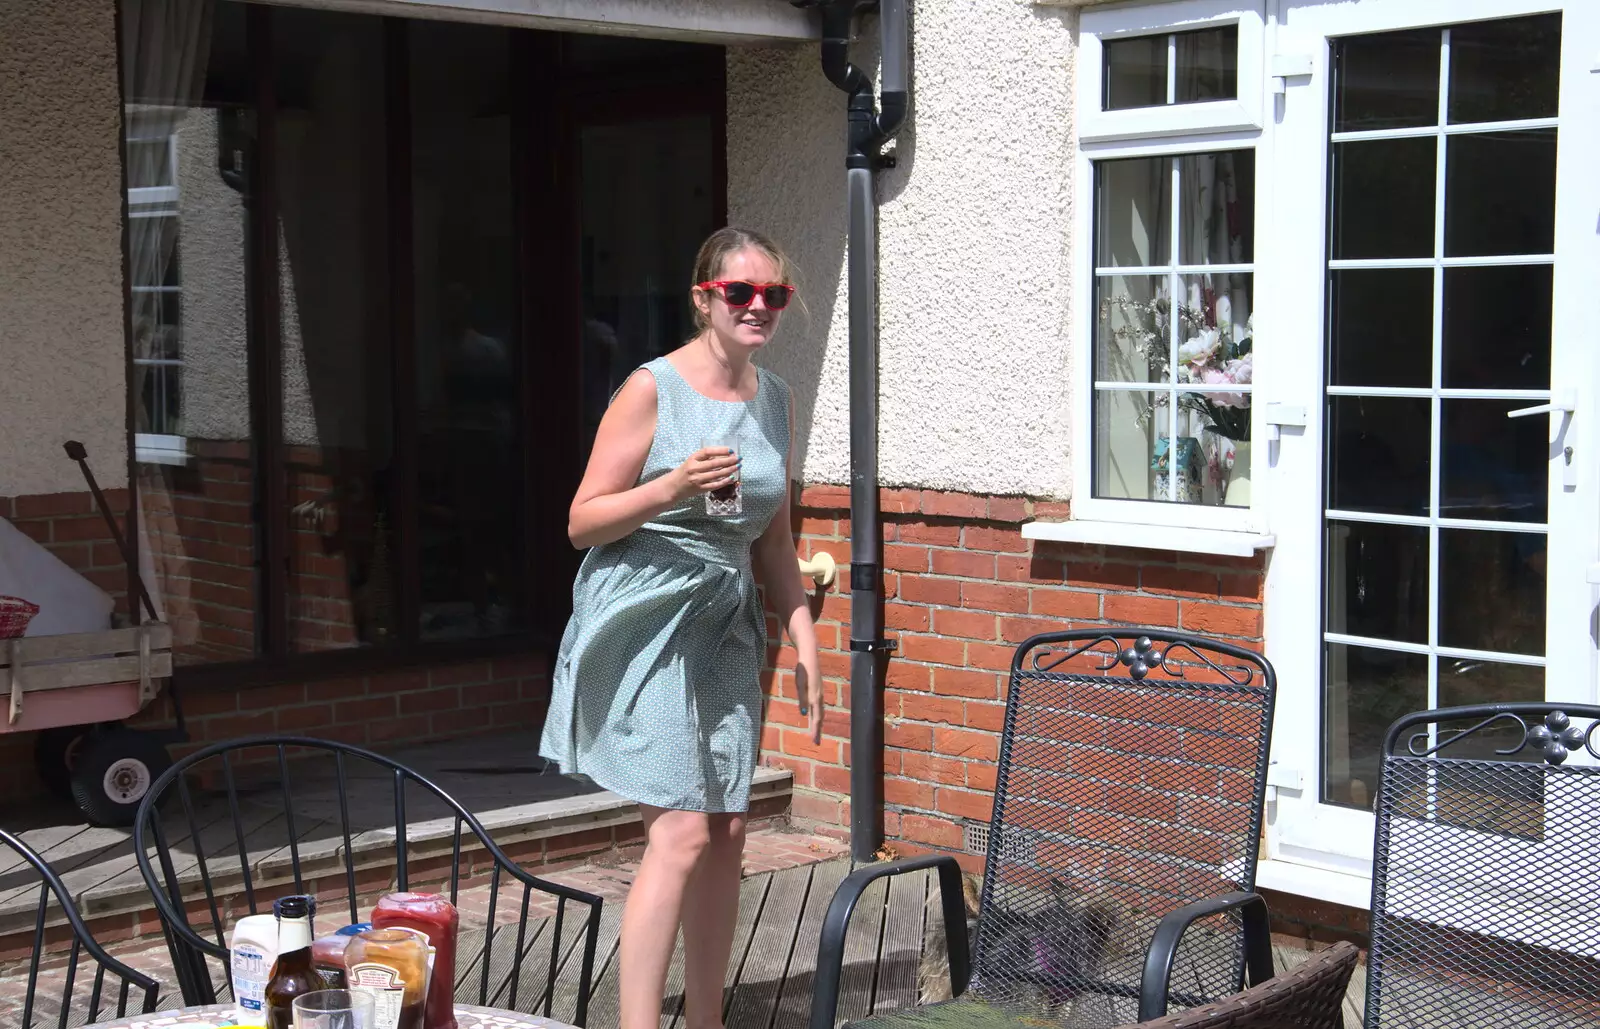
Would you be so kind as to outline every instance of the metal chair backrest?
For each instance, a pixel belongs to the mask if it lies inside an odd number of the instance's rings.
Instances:
[[[20,1029],[75,1025],[155,1011],[158,997],[158,981],[112,958],[93,938],[60,878],[30,845],[12,833],[0,828],[0,842],[21,860],[11,863],[10,874],[37,875],[40,884]],[[72,937],[65,967],[41,969],[46,962],[47,928],[64,918]],[[84,953],[95,967],[93,976],[86,981],[79,975]],[[107,996],[106,973],[111,973],[113,998]],[[41,978],[49,982],[41,989]]]
[[[1600,707],[1543,703],[1466,706],[1413,713],[1395,722],[1385,738],[1377,797],[1371,932],[1365,1023],[1367,1027],[1500,1026],[1534,1029],[1600,1025]]]
[[[239,916],[271,912],[274,898],[306,893],[323,899],[317,931],[368,920],[377,897],[391,891],[436,891],[460,907],[461,927],[456,960],[456,1001],[539,1014],[585,1025],[603,901],[599,896],[528,874],[496,844],[476,817],[431,780],[389,758],[343,743],[304,737],[254,736],[212,745],[178,761],[153,784],[135,819],[134,850],[141,874],[154,896],[185,1000],[188,1004],[214,1004],[219,993],[228,991],[228,933]],[[571,913],[570,901],[585,906]]]
[[[1072,1024],[1114,1026],[1136,1021],[1144,956],[1160,918],[1188,902],[1253,888],[1276,686],[1273,669],[1262,656],[1241,647],[1153,629],[1095,629],[1039,635],[1021,644],[1014,657],[998,768],[973,969],[973,991],[998,1002],[1028,1005]],[[1244,944],[1237,914],[1212,916],[1186,933],[1176,959],[1169,1003],[1174,1010],[1226,996],[1243,984]]]

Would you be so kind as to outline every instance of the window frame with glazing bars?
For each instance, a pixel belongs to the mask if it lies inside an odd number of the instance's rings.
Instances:
[[[1179,136],[1200,132],[1255,132],[1263,128],[1265,29],[1263,0],[1181,0],[1174,2],[1085,11],[1081,16],[1076,83],[1079,140],[1086,143]],[[1169,102],[1145,106],[1108,108],[1106,44],[1151,36],[1173,37],[1204,29],[1237,28],[1235,72],[1237,87],[1235,98],[1188,102]],[[1176,59],[1169,48],[1168,62]]]

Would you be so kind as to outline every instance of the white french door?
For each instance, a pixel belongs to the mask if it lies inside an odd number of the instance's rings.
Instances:
[[[1273,326],[1261,334],[1278,342],[1274,395],[1307,415],[1304,433],[1286,429],[1271,457],[1273,552],[1266,601],[1268,651],[1280,674],[1271,839],[1274,857],[1360,874],[1370,867],[1373,798],[1385,728],[1400,714],[1433,706],[1534,699],[1596,702],[1595,589],[1589,582],[1600,544],[1600,390],[1600,244],[1600,4],[1585,0],[1375,0],[1358,4],[1283,0],[1267,44],[1279,56],[1311,58],[1308,80],[1290,59],[1272,133]]]

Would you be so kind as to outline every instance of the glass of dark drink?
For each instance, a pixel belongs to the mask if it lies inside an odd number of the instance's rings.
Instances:
[[[734,481],[711,491],[706,496],[706,509],[708,515],[720,517],[736,516],[742,514],[742,500],[741,485],[736,471]],[[737,438],[730,434],[725,436],[708,436],[703,443],[704,448],[724,448],[737,455]]]

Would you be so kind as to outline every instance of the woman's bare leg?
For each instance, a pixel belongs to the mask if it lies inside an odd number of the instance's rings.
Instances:
[[[690,880],[711,847],[711,816],[697,812],[671,810],[640,805],[648,843],[625,905],[619,948],[620,970],[620,1029],[658,1029],[668,967],[674,949]]]
[[[687,1029],[718,1029],[722,1026],[723,994],[737,918],[746,821],[743,813],[709,815],[710,843],[689,882],[683,912],[684,937],[695,944],[685,948],[685,1001],[684,1018]]]

